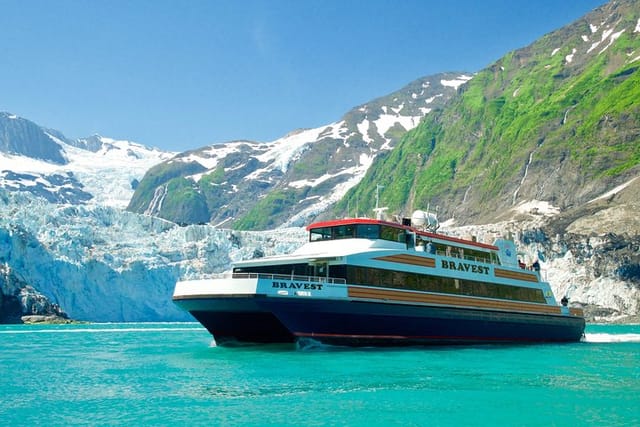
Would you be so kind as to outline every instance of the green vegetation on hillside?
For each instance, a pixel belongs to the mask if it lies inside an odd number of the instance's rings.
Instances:
[[[448,215],[458,214],[469,218],[488,217],[499,208],[508,208],[518,196],[571,204],[577,197],[593,197],[579,183],[596,181],[592,188],[605,188],[610,181],[640,167],[640,60],[629,62],[629,57],[640,55],[640,33],[626,31],[607,49],[567,60],[575,44],[583,44],[580,28],[546,36],[530,47],[509,53],[490,67],[478,73],[462,90],[461,95],[440,112],[432,113],[415,129],[407,134],[393,151],[378,158],[363,181],[351,190],[336,207],[334,214],[344,216],[348,207],[359,206],[360,213],[369,212],[375,202],[376,185],[382,185],[381,204],[389,207],[390,212],[409,214],[411,210],[442,206]]]
[[[287,189],[285,190],[275,190],[269,193],[250,209],[248,213],[234,223],[232,228],[240,230],[261,230],[275,227],[274,221],[274,217],[299,202],[301,196],[300,192],[293,189]]]
[[[148,170],[139,185],[131,200],[127,209],[133,211],[143,212],[152,200],[157,187],[164,184],[173,179],[178,177],[192,175],[203,171],[204,167],[198,163],[194,162],[187,163],[179,161],[162,162]]]

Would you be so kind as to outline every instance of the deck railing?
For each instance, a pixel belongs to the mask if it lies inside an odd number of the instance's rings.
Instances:
[[[443,250],[437,250],[435,254],[441,256],[445,257],[460,258],[465,260],[490,264],[500,265],[497,259],[492,259],[484,257],[479,257],[465,254],[464,256],[460,256],[459,252],[453,251],[449,253]]]
[[[338,278],[319,276],[286,275],[280,274],[254,273],[248,272],[244,272],[240,273],[227,273],[220,276],[226,278],[240,279],[255,278],[273,280],[287,280],[304,282],[325,283],[345,284],[346,280],[343,278]]]

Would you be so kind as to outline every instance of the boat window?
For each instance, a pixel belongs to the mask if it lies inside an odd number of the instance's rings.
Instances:
[[[541,289],[468,280],[426,275],[422,274],[354,266],[347,266],[347,281],[352,284],[363,285],[441,293],[519,301],[542,303],[546,302]]]
[[[381,225],[380,238],[386,240],[405,243],[405,230],[400,228],[390,227],[392,226]]]
[[[330,240],[351,238],[382,239],[397,242],[406,243],[406,233],[404,229],[385,225],[369,224],[348,224],[329,227],[323,227],[315,228],[310,230],[310,241]]]
[[[466,259],[474,262],[497,263],[495,255],[491,252],[478,249],[464,248],[448,244],[432,242],[432,252],[442,256],[447,256]]]
[[[354,238],[355,236],[355,226],[353,225],[343,225],[339,226],[333,227],[333,233],[334,239]]]
[[[380,225],[372,224],[348,224],[330,227],[323,227],[315,228],[310,230],[310,242],[325,240],[355,238],[376,239],[380,238]],[[403,240],[396,240],[399,238],[393,235],[393,232],[389,231],[388,234],[390,240],[397,241],[405,241]],[[403,232],[401,229],[394,229],[391,227],[387,227],[388,229]]]
[[[358,224],[356,227],[356,237],[360,238],[371,239],[378,239],[380,235],[380,226],[371,224]]]
[[[322,227],[320,228],[315,228],[310,230],[310,241],[329,240],[331,239],[331,232],[332,228],[330,227]]]

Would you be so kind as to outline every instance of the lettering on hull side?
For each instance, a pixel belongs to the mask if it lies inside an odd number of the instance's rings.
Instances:
[[[487,275],[489,274],[489,268],[488,266],[472,264],[471,263],[443,260],[441,260],[441,267],[444,269],[461,271]]]
[[[292,282],[272,281],[272,288],[285,289],[289,289],[312,290],[322,290],[323,284],[312,283],[300,282]]]

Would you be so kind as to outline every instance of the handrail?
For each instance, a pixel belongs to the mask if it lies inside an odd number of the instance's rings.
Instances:
[[[479,257],[475,257],[470,255],[465,255],[461,258],[459,254],[453,251],[447,255],[446,251],[441,250],[437,250],[435,254],[444,257],[456,258],[465,260],[488,264],[497,265],[501,265],[500,263],[490,258]]]
[[[346,280],[343,278],[338,278],[319,276],[284,275],[280,274],[254,273],[250,272],[243,272],[239,273],[226,273],[221,277],[239,279],[253,278],[273,280],[285,280],[309,282],[328,283],[345,284]]]

